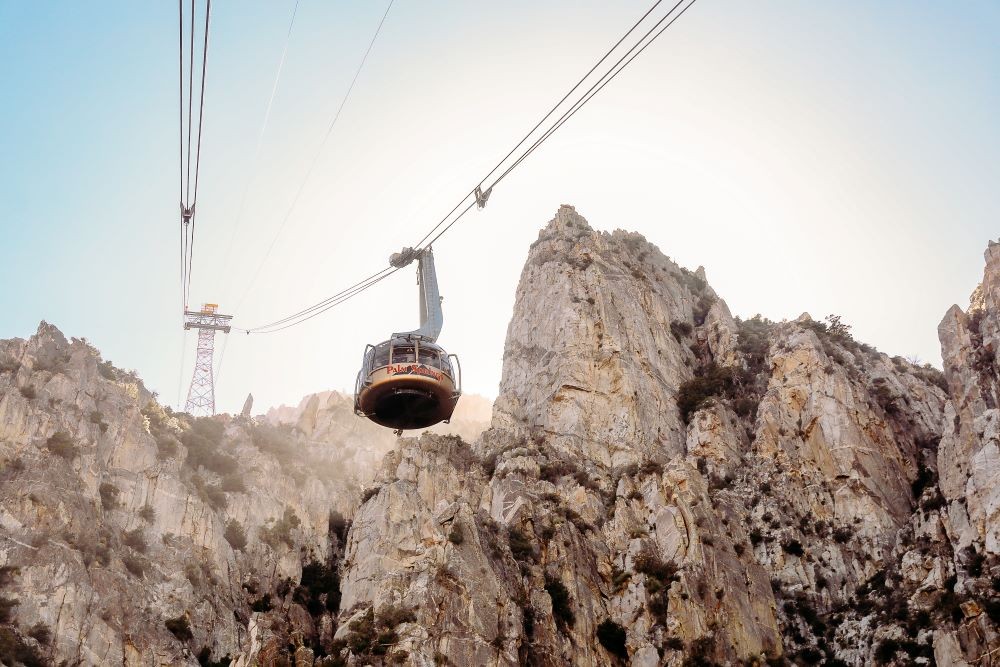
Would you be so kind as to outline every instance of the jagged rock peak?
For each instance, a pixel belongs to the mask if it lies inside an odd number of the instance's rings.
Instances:
[[[946,314],[939,327],[945,373],[949,382],[951,398],[947,411],[946,428],[938,456],[942,492],[950,502],[948,529],[959,546],[1000,556],[1000,376],[1000,264],[1000,245],[991,240],[985,252],[986,263],[983,280],[974,293],[967,314],[955,304]]]
[[[682,426],[673,407],[677,387],[692,376],[697,354],[691,346],[704,346],[705,353],[722,362],[733,360],[736,326],[726,305],[699,275],[678,266],[641,235],[618,230],[612,233],[596,233],[576,210],[564,204],[532,245],[518,286],[513,317],[509,324],[500,392],[494,411],[494,427],[548,433],[558,445],[605,466],[622,465],[683,451]]]
[[[593,231],[586,219],[576,211],[574,206],[568,204],[564,204],[559,207],[554,218],[548,224],[543,231],[555,231],[578,230],[582,229],[588,231]]]

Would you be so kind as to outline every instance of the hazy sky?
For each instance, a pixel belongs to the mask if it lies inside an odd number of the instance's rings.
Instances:
[[[763,314],[774,319],[840,313],[862,339],[884,351],[941,363],[935,327],[951,303],[964,304],[981,275],[986,241],[1000,235],[1000,2],[835,2],[701,0],[627,70],[503,183],[483,211],[474,211],[435,246],[446,317],[441,343],[462,357],[467,390],[495,396],[515,287],[529,244],[561,203],[573,203],[597,230],[636,229],[684,266],[704,265],[710,282],[737,315]],[[192,302],[215,301],[243,327],[270,321],[318,300],[385,265],[389,254],[417,241],[513,144],[651,3],[644,1],[395,2],[353,94],[268,261],[257,271],[386,5],[382,2],[301,1],[260,157],[252,159],[294,3],[215,0],[213,11]],[[177,7],[171,2],[103,2],[0,0],[0,201],[0,338],[30,335],[43,318],[72,336],[85,336],[118,365],[137,370],[166,403],[176,404],[192,373],[195,337],[180,330],[177,164]],[[218,409],[236,411],[252,390],[259,410],[325,388],[351,388],[364,345],[417,324],[415,275],[409,268],[347,304],[294,329],[270,335],[219,337]]]

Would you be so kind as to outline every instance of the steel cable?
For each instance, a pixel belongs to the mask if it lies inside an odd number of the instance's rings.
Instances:
[[[488,191],[499,183],[536,150],[656,40],[698,0],[692,0],[675,15],[673,14],[686,0],[679,1],[662,17],[606,71],[512,164],[505,169],[489,186]],[[305,309],[270,324],[243,330],[249,333],[270,333],[289,328],[317,316],[359,294],[396,272],[397,268],[385,274],[386,268],[345,290]],[[494,174],[567,99],[571,96],[650,14],[663,0],[658,0],[570,90],[480,182],[480,186]],[[431,246],[467,214],[478,203],[475,199],[456,216],[452,217],[459,208],[477,193],[475,188],[460,200],[414,247],[421,249]]]

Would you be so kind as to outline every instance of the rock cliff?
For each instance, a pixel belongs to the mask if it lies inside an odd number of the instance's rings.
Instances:
[[[0,589],[0,662],[145,665],[210,664],[231,659],[234,665],[256,664],[284,654],[292,636],[302,645],[332,634],[330,609],[338,607],[338,559],[351,517],[380,460],[396,441],[389,433],[353,416],[349,398],[336,394],[310,399],[294,425],[224,417],[195,419],[160,406],[137,377],[101,360],[97,350],[81,339],[69,341],[54,327],[44,322],[29,340],[0,341]],[[476,425],[469,419],[462,427],[474,434]]]
[[[997,400],[1000,333],[1000,244],[989,245],[985,276],[967,311],[952,307],[940,326],[945,372],[885,355],[856,340],[838,317],[780,322],[734,318],[701,271],[686,271],[637,234],[596,232],[570,207],[563,206],[529,250],[508,332],[500,390],[489,431],[390,439],[351,415],[347,398],[334,393],[310,397],[263,420],[196,420],[160,408],[137,379],[102,362],[94,349],[43,324],[34,338],[0,343],[0,596],[0,658],[25,662],[160,664],[426,665],[991,664],[1000,660],[1000,429]]]

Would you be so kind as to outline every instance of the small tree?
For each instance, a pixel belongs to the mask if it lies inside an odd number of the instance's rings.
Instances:
[[[843,322],[841,316],[833,314],[829,314],[825,319],[827,324],[827,330],[832,337],[847,340],[853,340],[851,332],[851,326]]]

